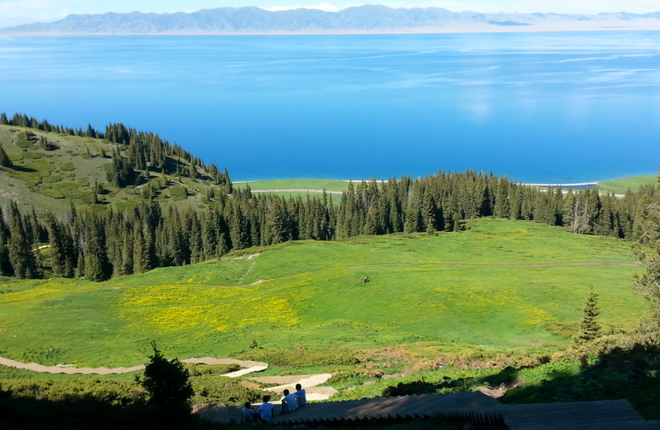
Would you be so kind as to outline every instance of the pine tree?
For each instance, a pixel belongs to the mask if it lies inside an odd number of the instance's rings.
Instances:
[[[420,211],[416,202],[416,192],[415,194],[411,188],[408,195],[408,199],[405,213],[404,230],[405,233],[410,233],[419,232],[421,224],[420,215]]]
[[[92,217],[87,219],[84,237],[85,246],[84,247],[84,257],[85,263],[83,272],[86,279],[97,282],[103,281],[109,279],[112,272],[112,266],[108,260],[105,239],[106,238],[102,220],[96,217]]]
[[[204,255],[204,251],[202,235],[202,228],[196,213],[193,213],[192,215],[189,234],[189,239],[190,259],[190,263],[193,264],[199,263],[205,260]]]
[[[149,395],[148,404],[159,414],[159,418],[174,428],[181,425],[180,420],[190,414],[189,402],[194,393],[189,377],[189,373],[177,359],[167,360],[157,348],[156,342],[152,342],[153,354],[150,358],[150,362],[146,366],[141,384]]]
[[[288,240],[286,232],[286,217],[281,203],[279,198],[274,198],[271,203],[271,208],[266,217],[266,222],[270,235],[268,244],[275,244],[284,242]]]
[[[66,278],[72,278],[75,276],[75,272],[77,264],[77,259],[78,251],[75,245],[70,229],[66,225],[62,224],[60,226],[60,232],[63,240],[62,241],[64,249],[65,261],[64,272],[63,270],[62,276]]]
[[[378,219],[380,215],[379,210],[377,206],[373,205],[369,209],[366,216],[364,225],[363,234],[368,235],[376,235],[381,234],[379,228],[379,224]]]
[[[580,331],[573,339],[573,343],[575,346],[579,346],[589,342],[601,336],[601,327],[598,321],[598,317],[600,313],[598,303],[598,295],[593,291],[593,287],[590,287],[590,293],[585,302],[585,305],[583,309],[583,317],[580,324]]]
[[[232,216],[230,224],[230,235],[232,248],[238,250],[246,248],[249,246],[249,236],[248,223],[239,206],[233,204],[234,208],[231,214]]]
[[[643,331],[654,331],[660,329],[660,200],[658,196],[650,197],[645,195],[639,202],[635,220],[637,232],[637,241],[632,247],[633,255],[638,264],[646,270],[642,275],[634,275],[632,288],[643,296],[648,304],[647,315],[642,319],[641,323]]]
[[[41,272],[34,254],[29,236],[25,228],[24,223],[16,202],[10,202],[8,216],[4,217],[8,220],[10,236],[8,245],[9,257],[10,262],[16,277],[26,279],[32,279],[41,277]]]
[[[433,198],[428,190],[424,195],[422,211],[423,211],[423,220],[426,227],[426,234],[433,234],[436,230],[435,223],[436,225],[435,204]]]
[[[0,276],[13,276],[14,272],[10,262],[8,245],[10,236],[9,230],[3,219],[2,213],[0,210]]]
[[[133,249],[134,253],[133,262],[133,269],[134,273],[142,273],[152,269],[155,258],[152,254],[153,250],[152,247],[145,238],[143,232],[143,228],[139,226],[133,230]],[[151,237],[151,233],[147,234]]]
[[[134,237],[132,229],[125,229],[122,238],[122,268],[121,272],[125,275],[130,275],[134,273],[134,243],[133,241]]]
[[[54,276],[63,278],[66,271],[66,248],[60,226],[53,214],[49,212],[45,215],[45,220],[49,235],[49,241],[50,245],[49,254],[52,271]]]

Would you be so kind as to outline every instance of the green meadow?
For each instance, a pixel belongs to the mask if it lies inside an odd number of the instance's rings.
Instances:
[[[658,175],[639,175],[641,176],[636,176],[618,179],[610,181],[601,182],[597,183],[600,190],[617,194],[624,194],[628,189],[637,190],[643,185],[652,185],[658,183]]]
[[[198,265],[158,269],[142,274],[116,278],[103,283],[60,279],[26,281],[4,278],[0,280],[0,356],[51,365],[61,363],[83,366],[128,366],[142,363],[149,352],[149,341],[156,340],[167,356],[183,358],[208,356],[223,357],[248,347],[254,338],[264,348],[374,348],[425,341],[441,345],[471,345],[489,349],[521,349],[533,347],[554,351],[565,347],[570,341],[547,328],[574,324],[582,317],[581,309],[591,284],[600,296],[601,320],[609,332],[635,329],[645,304],[629,287],[632,275],[639,270],[632,262],[628,243],[610,238],[570,234],[560,229],[530,222],[482,219],[469,223],[466,232],[358,237],[343,242],[291,242],[264,249],[251,249]]]
[[[343,180],[309,179],[284,179],[282,180],[273,180],[257,181],[241,182],[233,184],[237,188],[245,188],[248,184],[252,190],[279,190],[290,189],[313,190],[344,191],[348,189],[348,182]]]
[[[330,191],[329,195],[334,204],[339,204],[342,195],[337,192],[347,191],[349,183],[343,180],[309,179],[285,179],[283,180],[272,180],[243,182],[235,183],[233,187],[241,189],[249,186],[252,190],[260,193],[265,192],[285,198],[296,198],[299,196],[306,198],[308,194],[310,197],[319,196],[322,190]],[[290,191],[292,190],[300,190],[298,191]]]

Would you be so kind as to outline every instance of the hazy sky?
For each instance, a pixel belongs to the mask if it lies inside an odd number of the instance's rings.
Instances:
[[[36,21],[52,21],[60,19],[69,14],[79,14],[113,12],[128,12],[135,11],[160,13],[164,12],[195,11],[204,8],[254,6],[275,10],[302,7],[314,8],[332,11],[365,3],[348,0],[330,0],[326,3],[318,3],[314,1],[296,0],[189,0],[185,1],[165,0],[75,0],[16,0],[12,1],[0,0],[0,27]],[[583,13],[615,12],[622,11],[639,13],[659,11],[660,7],[658,0],[427,0],[386,0],[381,2],[375,1],[369,3],[379,3],[394,7],[421,7],[432,6],[443,7],[453,11],[471,10],[481,12],[538,12]]]

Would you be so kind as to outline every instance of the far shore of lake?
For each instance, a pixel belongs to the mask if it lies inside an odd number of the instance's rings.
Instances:
[[[280,36],[337,35],[426,34],[505,33],[571,32],[614,31],[660,31],[660,20],[649,18],[639,18],[628,20],[613,20],[547,23],[524,25],[467,24],[451,24],[442,26],[393,29],[365,30],[325,30],[303,31],[250,31],[230,32],[172,31],[153,33],[136,33],[116,31],[112,33],[90,32],[16,32],[9,28],[4,29],[0,28],[0,36],[19,37],[51,37],[74,36]]]

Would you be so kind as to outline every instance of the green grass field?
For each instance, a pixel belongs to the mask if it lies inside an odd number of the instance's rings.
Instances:
[[[306,198],[308,194],[311,197],[320,196],[319,191],[325,189],[325,191],[336,192],[329,195],[335,204],[339,204],[342,195],[337,193],[348,189],[348,182],[341,180],[309,179],[287,179],[285,180],[273,180],[259,181],[241,182],[233,184],[235,188],[245,188],[248,184],[253,191],[263,192],[265,190],[272,190],[267,193],[286,198],[295,198],[299,196]],[[277,191],[280,190],[311,190],[310,192],[304,191]]]
[[[637,190],[642,185],[650,185],[658,183],[658,175],[643,175],[639,176],[635,176],[597,183],[600,190],[617,194],[624,194],[628,189]]]
[[[70,363],[82,366],[125,366],[143,362],[153,338],[167,355],[182,358],[211,355],[219,358],[248,346],[253,338],[266,348],[327,347],[373,348],[422,341],[449,345],[464,344],[495,348],[525,348],[533,346],[555,350],[569,342],[545,330],[546,322],[577,322],[590,284],[601,296],[602,322],[618,329],[634,329],[644,308],[643,300],[630,290],[631,275],[639,269],[632,264],[628,243],[608,238],[570,234],[558,228],[533,223],[485,219],[474,221],[468,231],[427,236],[422,234],[356,238],[343,242],[300,242],[283,244],[264,250],[259,256],[229,255],[220,260],[186,267],[157,269],[148,273],[118,278],[104,283],[57,279],[38,281],[3,279],[0,283],[0,356],[45,364]],[[365,285],[360,278],[367,276],[372,280]]]
[[[245,188],[248,184],[252,190],[277,190],[286,189],[323,190],[324,188],[328,191],[344,191],[348,189],[348,182],[341,180],[309,179],[285,179],[283,180],[272,180],[260,181],[240,182],[233,185],[237,188]]]

